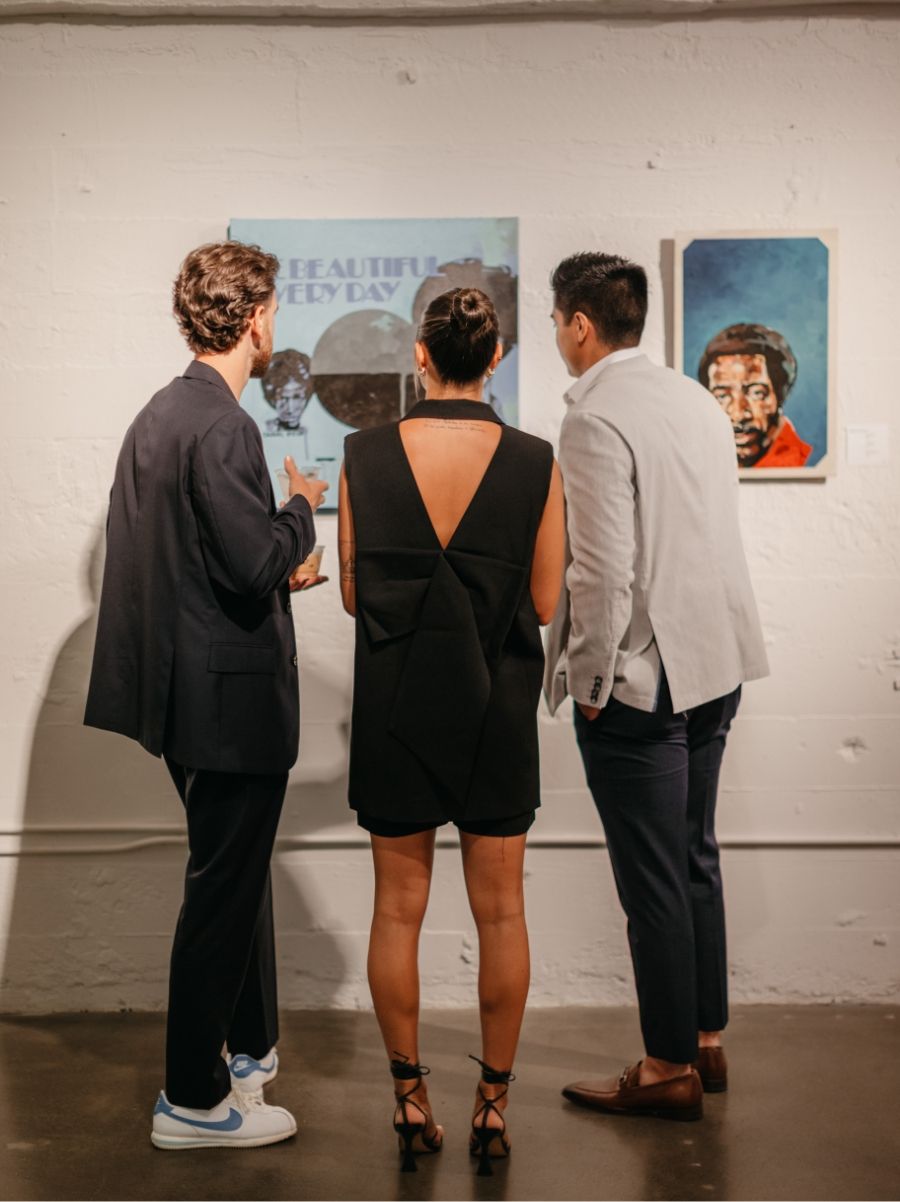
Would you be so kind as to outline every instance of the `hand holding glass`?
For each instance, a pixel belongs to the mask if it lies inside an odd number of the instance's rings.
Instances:
[[[290,578],[290,591],[298,591],[305,590],[319,584],[326,582],[328,578],[320,574],[322,558],[324,553],[324,546],[316,545],[310,555],[295,569]]]
[[[286,500],[298,495],[305,497],[314,511],[321,505],[325,491],[329,488],[328,483],[317,478],[317,469],[313,467],[305,469],[305,473],[300,473],[291,455],[284,458],[284,469],[276,473],[283,494]]]

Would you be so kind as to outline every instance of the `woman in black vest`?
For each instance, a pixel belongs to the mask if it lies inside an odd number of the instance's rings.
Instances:
[[[560,591],[564,550],[563,492],[550,444],[504,424],[482,397],[484,378],[493,374],[501,354],[496,313],[486,294],[472,287],[444,293],[428,305],[414,353],[425,396],[402,421],[348,435],[340,487],[339,541],[343,605],[356,619],[356,658],[350,758],[350,804],[373,841],[375,904],[368,959],[369,983],[395,1081],[395,1118],[405,1170],[415,1170],[414,1152],[437,1151],[444,1135],[432,1117],[418,1059],[418,940],[429,894],[436,828],[451,821],[459,828],[466,885],[479,936],[482,1061],[470,1143],[482,1173],[490,1173],[490,1156],[507,1155],[510,1147],[503,1113],[529,982],[529,954],[523,902],[522,868],[526,833],[539,803],[537,715],[544,655],[538,626],[551,620]]]

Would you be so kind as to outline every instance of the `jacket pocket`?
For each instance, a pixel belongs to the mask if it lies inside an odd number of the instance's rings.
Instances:
[[[276,671],[276,651],[274,647],[232,643],[212,643],[209,648],[208,671],[218,673],[264,674],[273,675]]]

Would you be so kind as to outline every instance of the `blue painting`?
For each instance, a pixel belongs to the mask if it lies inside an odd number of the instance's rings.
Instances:
[[[489,294],[497,310],[504,351],[502,362],[486,386],[485,396],[505,422],[518,424],[518,234],[516,218],[451,219],[272,220],[232,219],[229,237],[260,246],[280,259],[274,354],[265,378],[249,383],[241,403],[259,424],[277,496],[286,494],[287,482],[282,466],[285,455],[291,454],[301,471],[314,472],[330,484],[325,507],[336,508],[344,436],[355,430],[400,419],[418,399],[413,347],[422,313],[433,298],[455,287],[476,286]]]
[[[830,275],[832,251],[827,236],[761,235],[685,238],[680,248],[680,369],[697,379],[714,394],[732,422],[738,466],[744,475],[762,474],[823,475],[830,452],[829,398],[832,392],[829,315],[831,310]]]

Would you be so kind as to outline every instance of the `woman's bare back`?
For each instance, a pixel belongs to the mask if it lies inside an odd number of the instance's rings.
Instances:
[[[422,417],[401,422],[399,428],[402,444],[424,505],[438,541],[446,548],[470,505],[489,466],[502,436],[503,427],[495,422]]]

